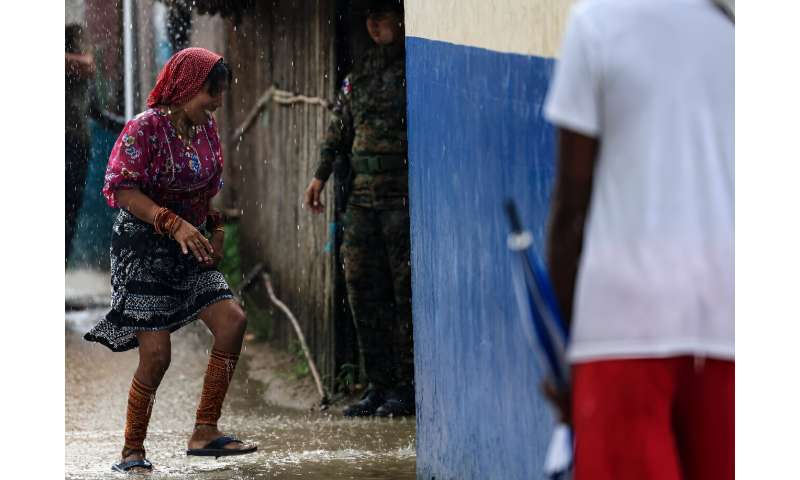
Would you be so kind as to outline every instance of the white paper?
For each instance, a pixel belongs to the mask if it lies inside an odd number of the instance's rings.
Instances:
[[[571,428],[564,423],[556,425],[545,457],[544,468],[544,472],[547,477],[560,480],[566,480],[571,479],[571,475],[573,456],[573,446]]]

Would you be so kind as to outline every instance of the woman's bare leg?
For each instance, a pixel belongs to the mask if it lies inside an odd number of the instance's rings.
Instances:
[[[238,304],[233,300],[222,300],[211,305],[205,309],[200,313],[200,317],[210,330],[214,337],[214,341],[213,348],[226,352],[238,354],[240,352],[247,323],[246,317],[244,312]]]

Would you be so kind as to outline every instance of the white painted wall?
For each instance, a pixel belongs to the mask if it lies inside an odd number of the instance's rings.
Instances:
[[[575,0],[405,0],[406,24],[406,34],[410,36],[487,49],[502,52],[549,57],[556,56],[563,34],[568,13]]]

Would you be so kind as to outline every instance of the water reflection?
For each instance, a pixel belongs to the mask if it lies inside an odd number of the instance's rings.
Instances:
[[[246,354],[239,365],[223,413],[221,425],[225,431],[259,443],[257,454],[224,459],[192,458],[185,455],[186,443],[193,420],[205,368],[210,337],[203,326],[196,323],[173,334],[173,359],[157,395],[147,440],[148,456],[157,469],[147,478],[216,479],[323,479],[402,480],[415,478],[415,419],[395,419],[348,420],[334,414],[302,412],[267,405],[262,401],[263,383],[248,379]],[[110,464],[118,457],[121,446],[127,392],[137,360],[136,351],[113,354],[103,347],[82,340],[81,335],[103,311],[68,312],[66,326],[66,479],[111,478]]]

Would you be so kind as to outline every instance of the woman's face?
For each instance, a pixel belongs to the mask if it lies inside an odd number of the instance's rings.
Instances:
[[[192,123],[197,124],[204,123],[213,112],[222,105],[222,97],[228,86],[226,81],[221,86],[217,95],[212,96],[209,92],[209,88],[208,83],[204,85],[200,92],[199,92],[184,105],[184,110]]]
[[[387,13],[373,14],[367,18],[367,31],[374,42],[379,45],[388,45],[393,43],[403,36],[403,32],[402,21],[396,13],[391,12]]]

